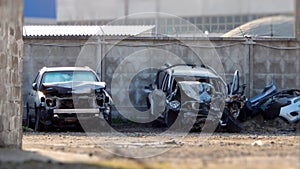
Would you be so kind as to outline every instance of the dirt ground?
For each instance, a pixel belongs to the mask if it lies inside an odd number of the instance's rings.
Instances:
[[[241,133],[232,133],[216,132],[212,135],[200,135],[198,132],[190,133],[184,138],[173,135],[159,135],[161,129],[154,129],[148,126],[140,127],[128,126],[130,127],[118,126],[125,136],[121,136],[108,133],[104,133],[101,135],[88,135],[82,132],[53,132],[49,133],[25,132],[23,138],[23,149],[27,151],[33,151],[43,156],[50,157],[54,161],[50,160],[47,164],[33,163],[26,163],[21,166],[11,166],[11,168],[32,168],[32,166],[44,168],[76,168],[146,168],[150,169],[155,168],[189,169],[214,168],[230,169],[234,168],[257,169],[264,169],[268,168],[277,169],[289,169],[298,168],[299,156],[299,138],[296,133],[294,125],[290,129],[284,125],[282,129],[273,127],[282,121],[265,122],[258,119],[255,123],[249,122],[244,124],[245,130]],[[144,158],[135,158],[119,156],[121,154],[126,156],[135,155]]]

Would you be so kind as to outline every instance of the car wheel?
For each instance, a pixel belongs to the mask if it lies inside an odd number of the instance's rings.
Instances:
[[[242,128],[238,121],[231,115],[228,115],[227,124],[226,123],[226,128],[228,132],[237,133],[241,132],[242,130]]]
[[[38,108],[36,108],[35,111],[35,122],[34,131],[42,131],[43,129],[43,125],[40,121],[40,115],[41,111],[40,113],[41,110]]]
[[[166,112],[165,117],[165,121],[168,128],[170,128],[175,122],[178,117],[179,112],[170,110]],[[177,122],[175,128],[179,127],[179,122]]]
[[[24,127],[28,127],[29,129],[30,125],[29,112],[29,108],[27,103],[26,106],[26,112],[25,110],[26,119],[24,120],[23,125]]]
[[[112,114],[110,112],[106,120],[109,126],[110,125],[111,127],[112,123]]]
[[[35,127],[35,123],[32,122],[33,117],[30,115],[28,115],[28,128],[34,129]]]
[[[111,106],[110,105],[108,106],[110,111],[109,110],[109,114],[105,114],[104,118],[107,123],[111,126],[112,122],[112,115],[111,110]]]
[[[286,104],[275,101],[273,104],[272,102],[270,106],[269,104],[269,106],[266,110],[261,112],[262,115],[265,120],[272,120],[279,116],[280,112],[280,110],[282,107],[283,106]]]
[[[27,103],[26,112],[26,119],[27,117],[26,122],[26,126],[24,126],[32,129],[35,129],[35,123],[32,122],[32,117],[33,119],[32,114],[31,116],[29,110],[29,106]]]

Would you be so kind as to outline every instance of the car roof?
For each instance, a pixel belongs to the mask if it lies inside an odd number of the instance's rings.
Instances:
[[[98,78],[96,79],[100,81],[100,79],[95,71],[87,66],[83,66],[85,67],[43,67],[41,70],[40,68],[39,75],[45,74],[43,73],[48,72],[64,71],[84,71],[91,72]]]
[[[41,72],[45,72],[58,71],[93,71],[91,68],[87,67],[43,67],[41,70]]]
[[[195,66],[183,65],[179,65],[171,68],[172,71],[174,76],[192,76],[197,77],[214,78],[219,78],[219,76],[217,75],[211,70],[205,67]]]

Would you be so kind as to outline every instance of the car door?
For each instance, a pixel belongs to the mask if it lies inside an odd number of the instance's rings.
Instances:
[[[163,80],[162,84],[162,88],[161,88],[163,92],[165,92],[167,94],[169,87],[169,83],[170,83],[169,79],[169,75],[170,74],[166,73]]]
[[[148,97],[150,104],[150,113],[156,118],[159,116],[164,112],[165,108],[166,95],[165,90],[167,83],[167,74],[165,71],[161,71],[157,73],[156,82],[155,81],[157,89],[157,90],[152,91],[149,95]]]
[[[29,93],[28,94],[27,105],[29,113],[29,115],[34,116],[35,112],[35,101],[37,93],[37,87],[35,91],[34,88],[35,87],[39,85],[37,84],[38,82],[40,71],[36,76],[33,82],[32,81],[32,85]]]
[[[162,90],[164,84],[166,73],[165,71],[160,71],[157,75],[156,83],[157,89],[161,89]]]

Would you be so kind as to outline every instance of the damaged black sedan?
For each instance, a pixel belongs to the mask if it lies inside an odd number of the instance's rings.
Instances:
[[[111,123],[111,111],[112,101],[110,96],[105,89],[106,87],[105,82],[100,82],[100,80],[96,73],[91,69],[87,67],[54,67],[50,68],[44,67],[38,73],[32,85],[32,89],[28,96],[25,109],[26,123],[29,127],[33,128],[37,131],[39,131],[50,127],[66,125],[78,125],[80,120],[95,120],[99,119],[104,120],[109,124]]]
[[[147,93],[149,93],[148,98],[148,107],[149,107],[151,116],[155,119],[160,120],[170,128],[172,126],[179,130],[183,130],[187,127],[191,126],[195,129],[202,129],[206,121],[218,122],[221,118],[225,100],[227,89],[226,85],[222,78],[212,69],[203,65],[201,66],[185,64],[180,64],[166,67],[158,70],[154,83],[145,88]]]

